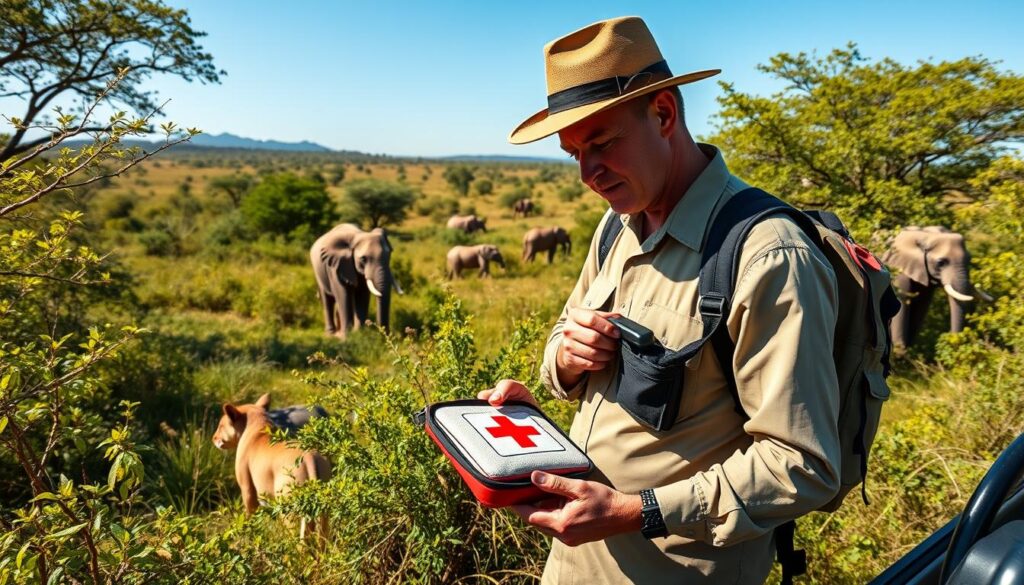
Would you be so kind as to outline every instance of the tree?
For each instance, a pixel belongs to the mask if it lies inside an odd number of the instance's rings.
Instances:
[[[167,7],[158,0],[20,0],[5,3],[0,13],[0,97],[16,97],[25,101],[25,111],[19,118],[11,118],[16,127],[13,134],[0,137],[0,162],[48,141],[49,137],[26,140],[28,132],[53,105],[57,97],[76,94],[90,103],[97,94],[104,93],[109,100],[141,113],[154,112],[157,105],[154,93],[141,88],[140,83],[155,73],[169,73],[190,81],[216,83],[224,72],[215,70],[211,57],[195,41],[206,34],[192,28],[186,11]],[[107,82],[123,70],[127,71],[113,88],[107,89]]]
[[[243,216],[252,227],[264,233],[284,235],[299,239],[307,238],[312,235],[319,235],[333,226],[337,216],[334,203],[329,196],[323,183],[307,178],[301,178],[291,173],[281,173],[266,176],[242,201],[240,209]]]
[[[27,492],[23,498],[3,500],[0,511],[0,582],[107,583],[140,576],[161,560],[155,550],[169,547],[172,534],[132,511],[141,506],[142,460],[133,443],[132,419],[135,403],[122,404],[123,420],[113,424],[83,407],[104,397],[105,388],[94,372],[96,366],[112,358],[141,333],[136,327],[95,326],[86,328],[67,316],[68,309],[49,300],[69,294],[68,290],[106,286],[112,282],[103,256],[84,244],[76,232],[82,228],[82,213],[69,208],[62,195],[82,196],[82,189],[121,174],[143,160],[194,135],[197,131],[177,132],[173,124],[163,124],[167,139],[153,152],[123,148],[123,139],[142,134],[151,122],[151,115],[133,119],[117,112],[99,132],[88,132],[96,107],[117,91],[117,85],[130,74],[123,69],[85,110],[81,118],[60,113],[53,126],[44,127],[50,138],[33,150],[12,156],[0,165],[0,443],[2,460],[17,462],[16,477]],[[101,451],[105,464],[100,482],[87,478],[85,461],[99,459]],[[123,547],[127,535],[148,532],[146,547]],[[84,136],[92,141],[76,150],[64,142]],[[86,441],[101,434],[107,439],[90,443]]]
[[[469,188],[475,177],[471,169],[462,165],[447,167],[442,176],[460,195],[465,196],[468,194]]]
[[[404,220],[410,207],[416,198],[415,190],[405,185],[372,179],[362,179],[348,184],[345,189],[345,215],[372,229],[387,224],[396,224]]]
[[[920,62],[915,66],[905,66],[888,59],[870,63],[852,43],[821,58],[781,53],[758,69],[787,83],[786,89],[767,98],[745,94],[724,83],[718,132],[708,140],[723,147],[735,172],[754,184],[784,196],[798,206],[830,208],[863,234],[913,223],[925,225],[951,222],[950,203],[974,200],[978,196],[969,181],[1014,143],[1024,139],[1024,77],[998,71],[993,63],[978,56],[942,63]]]
[[[248,174],[234,174],[236,175],[218,177],[210,181],[209,186],[212,191],[222,191],[227,194],[235,208],[239,207],[243,197],[251,187],[253,183],[253,177]]]

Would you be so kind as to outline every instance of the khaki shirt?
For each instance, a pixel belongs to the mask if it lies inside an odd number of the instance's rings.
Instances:
[[[601,583],[762,583],[767,578],[774,555],[771,531],[778,525],[830,502],[839,487],[838,384],[832,354],[837,308],[836,277],[830,264],[799,227],[785,216],[770,217],[751,230],[742,250],[732,308],[726,324],[736,348],[732,366],[747,421],[739,416],[710,343],[685,365],[682,401],[674,427],[662,433],[641,426],[616,403],[617,365],[589,374],[573,388],[561,388],[555,372],[555,359],[569,307],[614,310],[650,328],[663,345],[675,351],[702,336],[697,284],[702,244],[713,216],[725,201],[748,186],[730,174],[716,147],[700,145],[711,161],[658,230],[641,243],[640,216],[606,215],[597,230],[578,281],[548,341],[541,370],[542,382],[558,397],[579,402],[569,436],[590,455],[597,471],[590,477],[629,495],[654,487],[670,536],[647,541],[638,531],[571,548],[555,540],[543,574],[543,583],[595,585]],[[625,226],[599,272],[596,253],[604,222],[621,220]]]

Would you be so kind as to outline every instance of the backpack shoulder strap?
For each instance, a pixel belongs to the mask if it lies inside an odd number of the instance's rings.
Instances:
[[[749,188],[736,194],[723,205],[713,221],[704,246],[698,282],[700,299],[699,308],[704,327],[705,336],[709,337],[734,400],[734,408],[741,417],[747,418],[740,402],[733,372],[731,366],[734,348],[726,328],[719,325],[727,319],[731,305],[743,243],[753,227],[769,215],[783,213],[792,218],[819,246],[817,231],[811,218],[777,198],[759,189]]]
[[[710,341],[719,362],[734,402],[734,409],[744,419],[748,418],[741,405],[732,364],[734,346],[726,327],[722,326],[730,310],[743,243],[753,227],[768,216],[782,213],[789,217],[820,247],[822,242],[812,218],[775,197],[759,189],[750,188],[736,194],[724,204],[713,222],[705,244],[698,281],[700,296],[699,306],[706,339]],[[794,547],[795,521],[789,521],[775,528],[774,535],[777,557],[782,569],[781,585],[792,585],[793,577],[806,572],[806,553]]]
[[[599,242],[598,253],[598,270],[600,271],[606,260],[612,246],[623,228],[622,222],[616,213],[610,209],[606,214],[607,218],[604,225]]]

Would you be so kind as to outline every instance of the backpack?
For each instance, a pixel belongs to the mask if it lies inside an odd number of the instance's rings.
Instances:
[[[723,205],[710,227],[703,250],[698,281],[703,334],[696,347],[710,342],[727,381],[737,413],[745,419],[732,369],[733,343],[725,326],[734,290],[742,244],[751,229],[766,216],[784,214],[794,221],[824,254],[836,274],[839,310],[834,339],[833,357],[839,382],[840,408],[837,423],[840,442],[840,490],[836,497],[819,509],[826,512],[838,509],[847,493],[860,484],[864,502],[868,503],[865,485],[868,457],[879,423],[882,405],[890,393],[886,380],[892,343],[888,325],[901,306],[891,284],[889,272],[869,251],[855,243],[841,220],[828,211],[800,211],[759,189],[749,188],[736,194]],[[779,561],[783,569],[783,583],[791,583],[792,577],[806,571],[805,552],[793,548],[795,524],[791,521],[777,528],[775,534]],[[605,222],[598,248],[599,270],[622,229],[622,223],[611,218]]]

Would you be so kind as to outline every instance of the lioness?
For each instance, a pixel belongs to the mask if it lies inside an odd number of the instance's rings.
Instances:
[[[260,498],[268,499],[287,493],[292,484],[302,483],[311,478],[325,480],[330,477],[330,462],[316,451],[304,451],[281,442],[271,442],[270,432],[273,426],[267,414],[270,401],[269,394],[263,394],[253,405],[240,405],[224,404],[222,417],[212,440],[217,449],[226,450],[236,449],[235,464],[235,473],[247,515],[251,515],[258,508]],[[300,538],[305,538],[305,517],[300,527]],[[321,534],[325,535],[325,518],[319,520]]]

